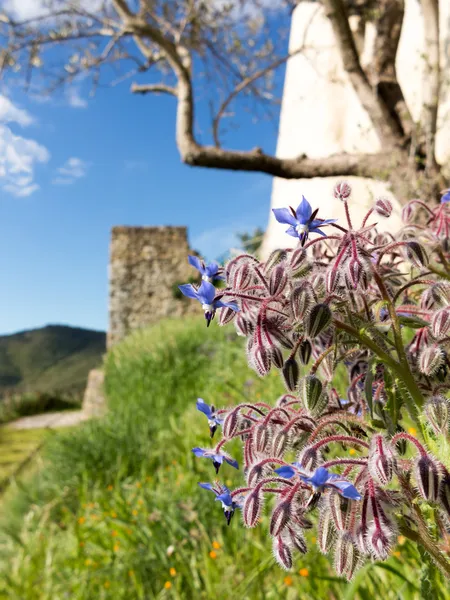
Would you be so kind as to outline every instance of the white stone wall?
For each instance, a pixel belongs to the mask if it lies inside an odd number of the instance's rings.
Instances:
[[[325,157],[338,152],[372,152],[381,150],[378,138],[343,69],[331,26],[320,4],[315,2],[301,2],[295,9],[292,19],[290,45],[291,52],[304,43],[307,47],[304,52],[292,58],[287,65],[276,156],[291,158],[303,153],[313,158]],[[397,59],[398,78],[413,116],[416,120],[420,116],[423,60],[423,26],[419,0],[406,0],[405,15]],[[320,207],[319,216],[326,218],[337,218],[342,222],[344,217],[341,203],[333,198],[332,189],[341,177],[292,180],[274,178],[270,208],[289,206],[297,207],[303,194],[315,208]],[[375,196],[382,195],[392,198],[395,208],[394,216],[379,225],[394,232],[400,225],[400,205],[390,192],[387,183],[357,177],[347,177],[353,188],[351,205],[355,223],[359,224]],[[450,161],[450,97],[448,86],[444,86],[439,115],[439,128],[436,147],[438,161]],[[443,75],[449,77],[450,72],[450,0],[440,0],[440,21]],[[271,213],[262,251],[264,258],[274,249],[295,244],[295,239],[284,234],[286,227],[276,222]],[[374,31],[369,28],[366,34],[364,51],[362,57],[363,64],[370,62]]]

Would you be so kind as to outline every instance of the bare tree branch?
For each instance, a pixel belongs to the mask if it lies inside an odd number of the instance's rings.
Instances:
[[[399,125],[406,136],[410,137],[414,126],[411,114],[408,108],[401,88],[397,80],[396,67],[396,57],[404,18],[405,0],[379,0],[379,7],[375,24],[376,34],[374,49],[373,70],[374,84],[379,95],[383,100],[391,112],[393,118],[399,120]]]
[[[131,92],[139,94],[156,93],[164,93],[172,95],[177,97],[178,95],[176,88],[163,84],[145,84],[141,85],[134,83],[131,86]]]
[[[439,5],[438,0],[421,0],[424,24],[425,44],[425,70],[424,74],[422,118],[426,137],[427,154],[426,163],[427,170],[433,171],[436,167],[435,150],[435,143],[440,86],[440,65],[439,42]]]
[[[358,96],[362,105],[367,112],[380,139],[384,143],[394,147],[401,141],[403,134],[397,119],[394,119],[382,98],[376,97],[368,79],[361,66],[354,39],[350,27],[343,0],[322,0],[327,17],[330,19],[341,54],[345,71],[348,73],[350,81]]]

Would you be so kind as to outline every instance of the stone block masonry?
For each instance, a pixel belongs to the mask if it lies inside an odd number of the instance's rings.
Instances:
[[[187,282],[198,274],[187,262],[189,251],[186,227],[161,226],[157,227],[133,227],[120,226],[112,228],[109,271],[109,326],[107,343],[109,348],[132,331],[169,316],[181,316],[199,309],[196,303],[183,298],[174,297],[174,289],[177,283]]]

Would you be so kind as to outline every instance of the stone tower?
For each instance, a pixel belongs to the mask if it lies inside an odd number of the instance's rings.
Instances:
[[[351,85],[343,67],[331,25],[320,2],[301,1],[293,12],[289,47],[291,53],[305,44],[305,50],[291,59],[287,64],[277,147],[277,157],[293,158],[304,153],[314,159],[341,152],[376,152],[380,150],[380,143],[368,117]],[[422,74],[424,66],[424,34],[420,2],[416,0],[405,0],[405,13],[397,57],[397,75],[413,118],[419,120],[422,104]],[[344,217],[342,204],[332,198],[332,189],[341,177],[288,180],[275,178],[273,182],[271,208],[277,208],[290,205],[296,207],[304,194],[314,208],[320,208],[319,215],[325,218],[338,218],[340,223]],[[439,0],[442,78],[441,101],[438,118],[438,132],[436,140],[436,158],[442,164],[450,161],[450,0]],[[352,214],[358,225],[375,196],[382,195],[391,198],[395,207],[395,215],[380,225],[394,232],[400,227],[400,205],[393,197],[386,183],[358,177],[347,177],[353,188]],[[284,234],[285,228],[275,221],[271,212],[262,251],[264,258],[275,248],[284,247],[295,240]],[[374,38],[374,28],[368,23],[361,60],[363,65],[370,64]]]
[[[109,314],[108,347],[120,340],[129,332],[168,316],[179,316],[192,311],[194,302],[174,296],[176,285],[187,282],[198,274],[187,262],[189,251],[186,227],[163,226],[159,227],[131,227],[119,226],[112,229],[109,270]]]

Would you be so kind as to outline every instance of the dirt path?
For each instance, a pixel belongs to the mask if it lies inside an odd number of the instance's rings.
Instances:
[[[6,427],[10,429],[38,429],[66,427],[76,425],[90,418],[81,410],[76,411],[68,411],[48,413],[20,418],[8,424]]]

